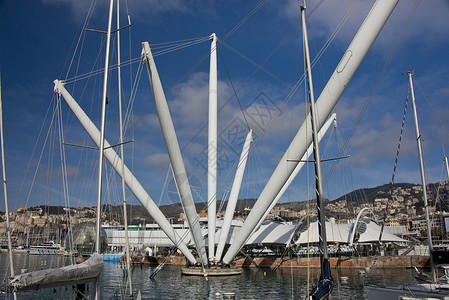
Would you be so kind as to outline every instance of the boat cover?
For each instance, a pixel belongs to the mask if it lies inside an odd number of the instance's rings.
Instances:
[[[327,259],[323,259],[321,270],[321,274],[317,285],[312,290],[310,294],[311,299],[317,300],[326,299],[328,298],[332,291],[334,283],[331,273],[329,260]]]
[[[53,269],[41,270],[18,275],[11,280],[11,286],[15,291],[32,290],[37,290],[41,288],[45,288],[66,285],[72,285],[95,280],[99,275],[103,267],[103,258],[98,254],[93,254],[89,259],[82,263]]]

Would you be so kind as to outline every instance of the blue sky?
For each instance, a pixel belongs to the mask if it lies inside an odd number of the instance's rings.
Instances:
[[[304,87],[283,107],[283,102],[303,70],[300,32],[294,29],[300,21],[298,0],[268,1],[234,31],[235,27],[258,5],[259,1],[142,1],[121,4],[121,26],[127,24],[126,11],[131,15],[132,26],[122,31],[122,60],[135,62],[122,68],[124,99],[129,102],[132,83],[136,80],[142,41],[148,41],[150,45],[193,38],[207,37],[213,32],[226,43],[220,45],[218,102],[223,108],[219,114],[219,200],[230,188],[230,175],[239,155],[242,132],[232,130],[245,128],[245,116],[260,140],[250,156],[240,197],[257,198],[303,120],[305,115]],[[55,100],[53,96],[53,80],[69,78],[102,68],[104,63],[104,35],[86,31],[75,55],[74,50],[91,3],[87,0],[77,1],[62,0],[16,1],[0,1],[0,58],[8,188],[11,210],[27,205],[64,205],[64,198],[61,193],[59,141],[56,130],[51,132],[43,149]],[[409,25],[345,152],[352,157],[341,162],[328,181],[327,196],[332,199],[357,188],[372,187],[390,182],[408,84],[406,72],[413,69],[420,125],[423,137],[427,180],[432,183],[447,178],[442,172],[443,157],[449,150],[449,103],[448,69],[449,65],[449,0],[434,0],[420,4]],[[208,57],[184,79],[179,81],[211,48],[207,42],[154,57],[172,114],[188,172],[196,186],[196,202],[205,202],[206,182],[204,152],[207,142],[207,130],[201,130],[207,119],[208,76],[209,62]],[[146,70],[141,74],[125,139],[135,141],[125,146],[126,163],[156,203],[166,204],[177,202],[170,175],[167,180],[168,160],[152,98]],[[336,107],[338,130],[334,129],[322,143],[322,158],[333,158],[353,127],[413,9],[416,1],[401,1],[343,95]],[[65,146],[71,206],[92,206],[96,201],[96,172],[98,155],[96,151]],[[315,93],[318,96],[374,1],[360,2],[314,69]],[[318,52],[355,1],[326,1],[313,10],[319,1],[309,0],[309,35],[312,58]],[[401,153],[395,181],[416,183],[420,180],[411,106],[409,106]],[[65,86],[98,126],[103,77],[100,75]],[[114,145],[119,137],[117,107],[116,70],[112,70],[110,79],[106,138]],[[62,109],[65,142],[93,146],[64,103]],[[307,171],[303,170],[281,201],[301,201],[307,198]],[[98,0],[87,27],[106,30],[108,1]],[[112,176],[105,193],[105,203],[118,203],[118,178]],[[279,48],[255,75],[251,76],[257,66],[263,63],[278,46]],[[111,62],[116,63],[115,36]],[[275,119],[273,114],[282,107],[281,113]],[[238,92],[238,102],[234,96],[233,86]],[[326,163],[324,171],[328,174],[330,164]],[[272,121],[270,128],[264,128],[268,121]],[[261,109],[265,109],[264,117],[260,118]]]

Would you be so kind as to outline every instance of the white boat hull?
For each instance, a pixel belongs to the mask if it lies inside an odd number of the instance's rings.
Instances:
[[[29,254],[32,255],[61,255],[62,253],[61,249],[59,248],[55,248],[37,247],[33,247],[29,249]]]
[[[29,254],[32,255],[62,255],[64,251],[63,247],[59,246],[61,245],[53,242],[47,242],[49,243],[44,243],[40,245],[32,246],[29,249]]]
[[[380,299],[385,300],[418,299],[440,299],[449,300],[449,285],[423,284],[419,284],[415,285],[406,286],[390,287],[378,287],[368,286],[364,287],[368,300]]]

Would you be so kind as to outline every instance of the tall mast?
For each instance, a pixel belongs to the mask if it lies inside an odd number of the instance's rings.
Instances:
[[[310,115],[312,131],[313,147],[315,171],[316,187],[317,209],[318,220],[319,242],[321,274],[317,284],[312,290],[309,295],[311,299],[327,299],[331,294],[333,287],[333,279],[331,274],[329,261],[328,259],[327,244],[325,220],[324,209],[324,203],[322,182],[321,165],[318,136],[317,121],[317,113],[315,105],[313,84],[309,50],[307,28],[305,16],[305,0],[301,6],[301,14],[303,34],[303,42],[306,68],[308,98],[310,103]]]
[[[117,15],[117,53],[118,75],[118,93],[119,105],[120,139],[120,150],[122,174],[125,168],[124,161],[123,129],[122,106],[122,101],[121,94],[122,96],[121,83],[121,66],[120,43],[120,21],[119,15],[120,7],[119,0],[117,0],[117,7],[116,11]],[[125,251],[126,265],[128,277],[129,291],[131,298],[133,294],[132,283],[130,269],[130,264],[129,241],[128,231],[127,208],[126,197],[125,180],[122,176],[122,186],[123,208],[123,213],[125,233]]]
[[[96,253],[100,254],[101,219],[101,209],[102,189],[103,167],[104,146],[105,128],[106,107],[107,97],[107,89],[109,69],[109,62],[110,42],[112,22],[113,4],[113,0],[110,0],[109,16],[108,25],[106,47],[104,77],[103,92],[102,101],[101,124],[99,154],[98,183],[97,204],[96,229]],[[100,300],[100,291],[99,278],[97,278],[96,283],[96,289],[95,298]]]
[[[4,144],[3,121],[2,105],[1,92],[1,79],[0,82],[0,135],[1,149],[2,169],[4,196],[5,205],[6,225],[6,230],[8,242],[9,261],[10,267],[10,275],[12,279],[15,275],[12,252],[12,246],[11,235],[9,215],[8,202],[7,194],[6,175],[5,159],[4,148]],[[17,298],[16,292],[13,292],[14,299],[18,299]]]
[[[334,71],[324,89],[316,102],[318,116],[317,121],[318,128],[320,128],[329,115],[341,96],[389,17],[399,0],[377,0]],[[229,264],[242,247],[257,224],[277,195],[295,168],[295,164],[290,161],[295,160],[299,161],[306,151],[311,142],[310,121],[308,116],[301,126],[260,195],[242,227],[223,259],[224,263]]]
[[[258,225],[254,228],[254,232],[259,227],[276,205],[295,178],[305,164],[307,159],[310,157],[313,152],[313,145],[310,145],[307,151],[301,159],[288,179],[276,197],[263,216],[259,221]],[[322,127],[318,133],[318,142],[320,142],[323,137],[333,123],[336,124],[336,115],[334,112],[331,116]]]
[[[433,249],[431,233],[431,225],[429,215],[428,198],[427,200],[426,184],[424,170],[421,141],[421,135],[419,130],[417,110],[416,105],[414,91],[412,76],[411,71],[407,72],[409,80],[410,90],[413,109],[415,128],[419,160],[421,177],[422,187],[423,193],[423,197],[425,208],[426,221],[427,229],[427,238],[429,250],[431,269],[432,276],[433,278],[433,282],[436,282],[435,266],[434,265],[432,253]]]
[[[301,14],[303,34],[303,39],[306,68],[306,74],[308,82],[308,94],[310,105],[310,111],[312,131],[314,161],[315,169],[316,188],[317,208],[319,230],[320,258],[322,264],[323,260],[328,258],[327,247],[327,243],[325,222],[323,198],[322,176],[321,171],[321,164],[319,146],[317,124],[316,118],[317,118],[315,103],[312,75],[308,42],[307,27],[305,17],[305,4],[301,6]]]
[[[216,42],[217,38],[214,32],[210,37],[212,41],[211,43],[210,66],[209,89],[209,107],[208,142],[208,257],[210,262],[214,262],[215,244],[216,216],[216,200],[217,178],[217,59]]]

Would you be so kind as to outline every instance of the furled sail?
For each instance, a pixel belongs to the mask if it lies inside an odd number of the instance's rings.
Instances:
[[[82,263],[53,269],[42,270],[16,275],[11,281],[11,286],[15,291],[36,290],[43,288],[78,284],[93,281],[98,277],[103,267],[103,258],[98,254],[93,254],[89,259]]]

